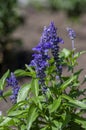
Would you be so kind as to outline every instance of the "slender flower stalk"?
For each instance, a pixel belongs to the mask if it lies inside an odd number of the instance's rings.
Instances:
[[[72,43],[72,50],[76,49],[75,48],[74,43],[74,39],[76,38],[76,34],[74,30],[71,28],[67,27],[68,34],[70,39],[71,39]],[[72,68],[72,75],[74,72],[74,68]],[[74,56],[74,51],[72,56],[73,58]]]
[[[74,44],[74,39],[72,39],[72,49],[74,50],[75,49]]]
[[[20,88],[20,85],[19,87],[18,82],[14,74],[14,73],[11,72],[11,76],[8,78],[7,79],[7,86],[13,87],[12,88],[12,95],[10,97],[11,101],[13,102],[11,103],[16,103],[18,92]]]
[[[75,49],[74,44],[74,39],[76,38],[76,34],[74,30],[68,27],[67,28],[68,34],[70,38],[72,41],[72,49],[74,50]]]

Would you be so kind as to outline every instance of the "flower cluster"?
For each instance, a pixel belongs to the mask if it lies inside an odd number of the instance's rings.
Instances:
[[[65,42],[61,39],[63,38],[58,37],[57,33],[57,29],[54,24],[52,21],[47,29],[46,33],[49,38],[49,40],[51,47],[51,51],[54,58],[57,70],[58,75],[61,79],[62,70],[62,66],[60,65],[61,63],[59,56],[59,43],[63,43]],[[61,80],[61,82],[62,82],[62,81]]]
[[[41,37],[39,44],[34,48],[33,49],[35,52],[34,56],[33,54],[34,59],[31,62],[30,66],[34,66],[37,74],[37,76],[39,79],[39,83],[46,88],[45,85],[44,81],[45,79],[46,74],[45,73],[46,68],[49,64],[48,63],[48,59],[50,59],[50,56],[48,55],[48,51],[51,49],[52,54],[54,58],[57,69],[58,75],[61,76],[62,70],[62,68],[60,64],[59,51],[59,45],[58,45],[60,42],[63,43],[63,40],[57,36],[57,30],[53,22],[52,21],[48,27],[44,27],[44,30]]]
[[[12,96],[11,94],[10,98],[14,104],[15,102],[16,104],[16,101],[19,89],[20,89],[20,85],[19,87],[18,82],[14,74],[15,73],[11,73],[11,75],[8,79],[7,77],[7,86],[11,86],[12,88]]]
[[[45,84],[44,81],[46,76],[45,71],[47,66],[48,66],[48,62],[47,61],[49,58],[47,51],[45,49],[42,48],[42,45],[40,49],[39,47],[34,48],[34,50],[36,50],[36,53],[33,55],[34,59],[31,61],[31,64],[29,65],[34,66],[36,71],[36,74],[37,74],[37,78],[39,78],[39,84],[41,84],[42,85],[42,88],[44,90],[43,93],[45,93],[46,90],[47,89]],[[39,49],[38,49],[39,48]],[[37,50],[36,50],[37,49]],[[45,88],[45,89],[44,89]]]

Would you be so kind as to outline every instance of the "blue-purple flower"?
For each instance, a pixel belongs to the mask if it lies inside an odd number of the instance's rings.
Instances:
[[[68,34],[69,36],[72,41],[72,49],[74,49],[74,39],[76,38],[76,34],[74,30],[71,28],[67,27]]]
[[[72,40],[76,38],[76,34],[74,30],[71,28],[67,27],[68,34],[71,40]]]
[[[57,29],[54,24],[52,21],[46,30],[46,36],[48,36],[48,39],[51,46],[51,51],[55,61],[56,69],[57,67],[57,72],[59,76],[60,77],[61,77],[62,71],[62,66],[60,65],[61,63],[61,61],[59,57],[59,43],[63,43],[65,42],[61,39],[63,38],[60,38],[57,34]]]
[[[55,61],[55,63],[59,77],[60,76],[61,78],[62,68],[60,64],[59,51],[59,43],[63,43],[63,40],[59,37],[57,35],[57,29],[52,21],[48,27],[44,27],[44,30],[40,39],[40,41],[38,45],[34,48],[33,47],[33,51],[35,51],[35,54],[33,56],[33,60],[31,62],[30,66],[34,66],[36,71],[37,77],[39,78],[39,82],[42,86],[43,87],[42,90],[47,90],[45,89],[46,87],[45,83],[44,80],[45,82],[45,78],[46,76],[45,71],[47,67],[48,65],[49,67],[48,59],[49,61],[50,57],[48,53],[49,50],[51,50],[53,56]]]
[[[47,55],[45,55],[45,56],[40,53],[36,54],[33,55],[34,59],[32,60],[30,65],[35,67],[37,78],[39,78],[39,84],[41,84],[43,88],[44,86],[45,88],[45,83],[44,83],[46,75],[45,72],[47,65],[48,67],[48,62],[45,60],[48,59]]]
[[[14,74],[15,73],[11,73],[10,77],[6,79],[8,80],[6,80],[7,82],[7,86],[13,87],[12,88],[12,96],[11,94],[10,98],[14,104],[15,102],[16,104],[16,101],[19,89],[20,89],[20,85],[19,87],[18,82]]]

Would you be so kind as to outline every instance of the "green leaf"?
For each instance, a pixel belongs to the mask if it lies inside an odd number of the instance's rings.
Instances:
[[[61,97],[57,98],[59,99],[54,100],[52,104],[48,106],[49,110],[50,114],[51,113],[57,110],[59,107],[61,103]]]
[[[62,126],[62,128],[66,127],[71,120],[71,113],[67,112],[63,113],[65,114],[62,114],[63,121]]]
[[[86,53],[86,51],[81,51],[80,54],[81,55]]]
[[[34,71],[31,67],[26,64],[25,65],[27,69],[28,70],[33,73]]]
[[[78,53],[74,54],[74,58],[76,59],[81,55],[85,53],[86,53],[86,51],[82,51],[80,52],[76,52]]]
[[[26,107],[24,106],[29,104],[28,100],[24,100],[24,101],[19,102],[15,104],[9,109],[7,113],[9,114],[10,113],[17,110],[18,108],[22,109],[20,108],[24,108]]]
[[[2,77],[0,80],[0,90],[3,90],[5,84],[6,78],[7,78],[9,74],[9,69]]]
[[[11,92],[13,91],[9,90],[3,93],[3,97],[1,95],[0,100],[1,100],[4,96],[4,98],[9,96],[13,93]]]
[[[29,110],[28,114],[27,125],[27,130],[31,130],[30,129],[32,126],[32,124],[36,119],[38,115],[37,108],[36,109],[33,105]]]
[[[70,56],[71,52],[71,51],[65,48],[64,48],[61,53],[61,55],[62,55],[66,58],[68,58]]]
[[[26,125],[21,125],[21,130],[26,130]]]
[[[38,96],[34,97],[33,95],[32,100],[37,106],[40,110],[42,110],[42,106],[41,102],[45,101],[44,100],[44,97],[42,96]]]
[[[24,71],[26,70],[19,69],[15,71],[14,74],[19,77],[20,76],[31,76],[33,75],[29,72]]]
[[[54,127],[52,124],[52,130],[61,130],[62,128],[62,122],[58,122],[57,120],[53,120]]]
[[[10,91],[9,89],[8,91],[4,92],[3,96],[6,97],[10,96],[12,93],[11,89]]]
[[[69,86],[71,82],[75,80],[77,76],[75,75],[73,76],[72,76],[67,80],[60,86],[61,91],[65,90],[68,86],[68,84]]]
[[[44,127],[39,130],[48,130],[48,126],[44,126]]]
[[[28,95],[29,91],[31,87],[31,84],[27,83],[25,84],[20,88],[17,98],[17,103],[21,101],[25,100]]]
[[[39,88],[38,79],[33,79],[31,84],[31,88],[34,95],[37,96],[39,95]]]
[[[13,121],[12,118],[8,117],[4,117],[6,118],[0,123],[0,126],[5,126],[6,125],[7,127],[8,123],[9,123]]]
[[[62,95],[63,98],[69,101],[70,104],[71,102],[70,106],[71,104],[75,107],[80,107],[82,109],[86,109],[86,104],[83,102],[73,99],[70,97],[66,95]]]
[[[86,129],[86,118],[80,117],[79,118],[76,114],[74,117],[74,122],[80,125],[81,125],[82,128]]]
[[[25,65],[27,70],[29,70],[29,72],[33,78],[36,78],[36,73],[33,68],[29,66],[26,64]]]
[[[26,112],[25,110],[15,110],[17,111],[12,111],[8,113],[9,118],[10,117],[13,117],[18,116]]]

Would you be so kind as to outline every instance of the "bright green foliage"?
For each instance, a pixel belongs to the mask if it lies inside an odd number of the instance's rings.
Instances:
[[[42,94],[40,85],[38,84],[38,80],[36,77],[34,70],[30,67],[26,65],[26,70],[16,70],[14,74],[18,77],[24,76],[28,76],[32,77],[32,80],[28,83],[23,84],[18,94],[17,101],[17,103],[13,105],[11,109],[8,111],[6,116],[2,115],[1,117],[0,115],[0,129],[3,130],[9,130],[7,129],[13,130],[14,128],[17,130],[65,130],[69,130],[71,127],[71,130],[75,129],[78,130],[85,130],[86,128],[86,118],[82,116],[86,113],[86,104],[85,93],[86,89],[81,90],[79,88],[84,80],[85,83],[86,79],[83,79],[82,83],[79,79],[79,75],[81,74],[82,70],[83,69],[74,71],[74,66],[77,65],[77,58],[82,54],[86,52],[79,52],[75,53],[75,50],[70,51],[72,50],[63,49],[60,53],[60,57],[63,65],[70,71],[70,75],[66,76],[67,75],[62,75],[62,79],[63,83],[57,82],[59,81],[55,79],[56,74],[55,70],[55,66],[53,64],[54,60],[52,59],[49,61],[50,65],[47,69],[46,72],[47,78],[46,76],[46,81],[45,81],[48,88],[46,94]],[[3,89],[5,85],[5,80],[7,76],[8,78],[9,72],[8,70],[0,80],[1,89]],[[5,97],[10,95],[11,94],[8,89],[8,91],[4,93]],[[83,98],[78,99],[82,94]],[[5,94],[8,93],[7,95]]]
[[[11,108],[6,112],[6,115],[2,114],[0,117],[0,130],[51,130],[86,130],[86,115],[84,118],[84,116],[86,112],[86,89],[80,89],[81,86],[85,83],[86,83],[86,76],[84,77],[82,81],[80,81],[79,76],[80,76],[83,69],[78,70],[76,69],[75,71],[75,66],[79,65],[78,64],[77,60],[82,54],[86,53],[86,51],[78,52],[77,53],[75,49],[69,50],[65,48],[60,52],[59,56],[61,64],[62,65],[64,69],[62,70],[66,69],[67,70],[66,74],[62,73],[61,77],[60,77],[62,82],[60,82],[60,80],[57,74],[56,67],[54,63],[54,59],[53,58],[49,59],[49,64],[50,65],[46,66],[46,71],[45,69],[46,76],[44,81],[47,88],[45,93],[43,93],[41,84],[39,84],[39,78],[36,77],[36,73],[33,67],[26,65],[25,66],[25,70],[19,69],[14,72],[14,73],[17,78],[20,77],[26,77],[24,76],[30,77],[30,81],[28,81],[22,85],[18,92],[17,100],[15,104],[13,104]],[[0,80],[0,88],[1,92],[3,91],[3,95],[1,95],[0,99],[6,98],[12,94],[11,90],[4,91],[6,80],[9,76],[9,69],[2,77]]]

